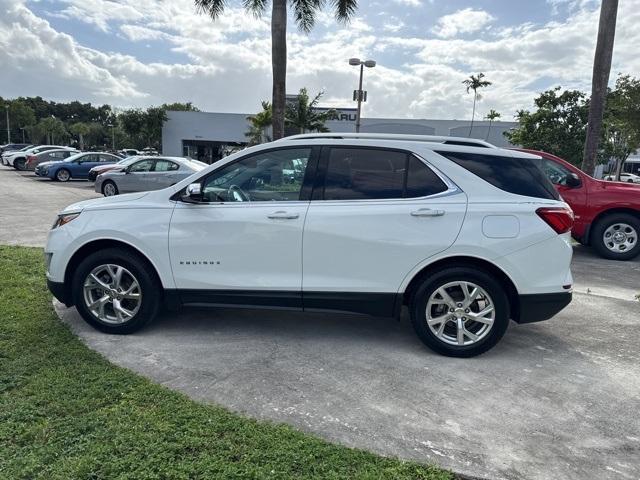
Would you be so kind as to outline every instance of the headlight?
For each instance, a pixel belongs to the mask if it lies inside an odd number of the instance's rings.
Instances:
[[[62,226],[72,221],[77,218],[80,214],[82,212],[75,212],[77,213],[62,214],[58,215],[58,216],[52,227],[52,229],[54,229]]]

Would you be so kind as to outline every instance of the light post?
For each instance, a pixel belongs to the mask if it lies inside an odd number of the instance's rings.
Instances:
[[[112,151],[115,151],[115,128],[114,124],[108,124],[109,125],[106,125],[112,129]]]
[[[23,142],[22,142],[24,145],[25,141],[25,127],[20,127],[20,129],[22,132],[22,138]]]
[[[349,64],[353,66],[360,66],[359,86],[358,90],[354,90],[353,100],[357,102],[356,132],[358,134],[360,130],[361,118],[361,106],[362,102],[366,101],[367,96],[367,92],[362,90],[363,76],[363,70],[365,66],[369,68],[375,67],[376,63],[374,60],[370,60],[362,61],[358,58],[349,58]]]
[[[7,142],[8,144],[11,143],[10,136],[10,128],[9,109],[9,105],[5,105],[6,114],[7,130]]]

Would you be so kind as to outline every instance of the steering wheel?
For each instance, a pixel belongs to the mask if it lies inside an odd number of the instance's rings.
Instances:
[[[235,185],[231,185],[227,191],[227,198],[232,199],[235,201],[241,202],[250,201],[250,196],[243,190],[239,186]]]

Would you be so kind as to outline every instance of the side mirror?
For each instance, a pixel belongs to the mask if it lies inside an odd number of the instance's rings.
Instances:
[[[198,203],[202,202],[203,198],[202,188],[200,183],[192,183],[187,186],[185,193],[182,197],[182,201],[189,203]]]
[[[577,174],[572,172],[567,176],[566,181],[566,186],[570,187],[571,188],[576,188],[582,185],[580,184],[582,183],[580,178]]]

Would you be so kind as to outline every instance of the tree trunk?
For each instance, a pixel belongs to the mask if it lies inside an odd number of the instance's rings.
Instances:
[[[475,90],[474,93],[474,98],[472,114],[472,118],[469,132],[468,137],[472,136],[471,135],[474,123],[475,112],[477,96],[477,92]]]
[[[615,176],[616,177],[614,177],[616,181],[620,181],[620,176],[622,172],[624,165],[626,161],[626,158],[622,159],[621,157],[620,159],[616,159]]]
[[[80,150],[83,151],[84,151],[84,137],[82,133],[80,133],[79,136],[79,142]]]
[[[601,135],[603,115],[605,105],[612,59],[618,4],[618,0],[602,0],[596,49],[594,59],[591,96],[585,145],[581,170],[590,175],[594,172],[595,168],[599,143]]]
[[[286,67],[287,61],[286,28],[287,17],[286,6],[286,0],[272,0],[272,7],[271,29],[272,39],[272,69],[273,79],[272,102],[272,112],[273,140],[281,139],[284,135],[284,128],[286,96]]]

